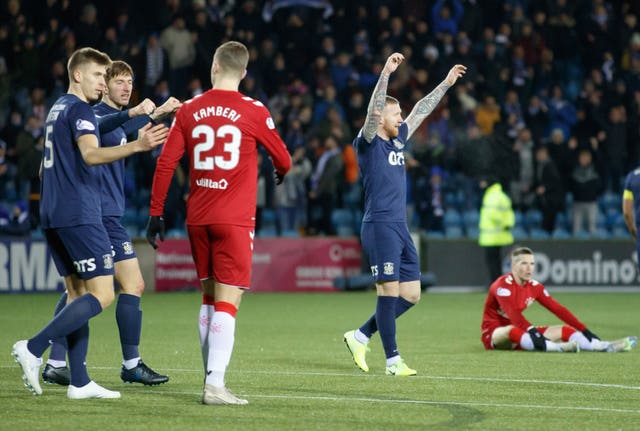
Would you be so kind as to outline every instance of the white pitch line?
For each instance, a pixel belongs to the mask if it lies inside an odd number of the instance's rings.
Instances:
[[[508,383],[524,383],[554,385],[564,385],[603,388],[610,388],[632,390],[640,390],[640,386],[604,383],[565,381],[542,380],[532,379],[517,379],[457,376],[446,376],[419,375],[410,377],[411,380],[424,379],[431,380],[468,381],[485,382]],[[300,372],[278,371],[244,370],[230,370],[227,372],[231,374],[235,373],[263,375],[304,376],[337,377],[378,378],[387,378],[389,377],[381,374],[366,374],[319,372]],[[199,373],[204,371],[201,369],[187,369],[176,368],[172,369],[163,369],[163,372],[180,372]],[[89,369],[108,370],[120,370],[120,368],[112,367],[89,367]],[[13,368],[16,366],[4,365],[0,368]]]
[[[640,414],[640,410],[583,406],[570,406],[523,404],[489,403],[454,401],[446,401],[403,399],[387,399],[356,397],[303,396],[299,395],[271,394],[273,395],[255,394],[241,394],[238,396],[249,398],[296,400],[339,402],[356,402],[390,404],[409,404],[431,406],[459,406],[520,409],[561,410],[598,412],[612,412],[619,413]],[[171,391],[163,390],[152,393],[155,395],[178,395],[201,396],[201,392],[181,391]],[[123,394],[134,392],[138,394],[149,394],[148,390],[144,389],[132,388],[123,391]],[[57,388],[52,389],[44,388],[48,391],[64,393],[66,390]],[[21,388],[19,392],[25,392]]]

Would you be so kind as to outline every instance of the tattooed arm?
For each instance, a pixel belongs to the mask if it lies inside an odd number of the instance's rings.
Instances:
[[[449,72],[445,80],[436,87],[433,91],[416,103],[410,114],[407,117],[405,121],[408,127],[408,134],[407,138],[408,140],[422,123],[427,116],[432,112],[443,97],[446,92],[466,71],[466,67],[461,65],[455,65]]]
[[[383,110],[385,106],[387,88],[390,74],[393,73],[404,59],[404,55],[397,53],[393,53],[387,60],[371,97],[367,110],[367,114],[364,125],[363,132],[363,136],[367,142],[371,142],[376,134]]]

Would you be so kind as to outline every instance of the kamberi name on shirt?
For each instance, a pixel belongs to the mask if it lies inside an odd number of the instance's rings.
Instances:
[[[234,122],[236,122],[240,119],[241,115],[234,110],[228,107],[218,106],[208,106],[197,111],[193,113],[194,121],[200,121],[201,119],[213,116],[219,116],[227,118]]]

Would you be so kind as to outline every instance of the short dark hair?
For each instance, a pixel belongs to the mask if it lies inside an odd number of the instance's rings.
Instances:
[[[111,63],[107,70],[106,78],[105,79],[107,82],[112,79],[119,76],[123,76],[130,75],[133,79],[134,74],[132,69],[130,65],[123,61],[117,60]]]
[[[92,48],[85,47],[87,48],[81,48],[75,51],[71,56],[67,64],[67,69],[70,81],[73,81],[73,72],[80,66],[89,63],[96,63],[96,64],[108,67],[111,63],[111,59],[107,54]]]
[[[519,247],[514,249],[511,253],[511,258],[512,262],[518,257],[524,255],[534,255],[534,253],[530,248],[526,247]]]

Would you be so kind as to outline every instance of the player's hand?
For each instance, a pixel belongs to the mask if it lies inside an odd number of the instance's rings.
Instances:
[[[284,180],[285,174],[282,174],[280,173],[276,170],[274,170],[274,176],[275,184],[278,185],[282,184],[283,180]]]
[[[129,116],[134,117],[144,115],[150,115],[156,108],[155,104],[151,99],[145,98],[141,103],[134,107],[129,110]]]
[[[582,333],[590,342],[594,340],[594,339],[599,340],[600,340],[600,337],[595,334],[588,329],[586,329],[582,331]]]
[[[452,67],[447,76],[445,79],[446,84],[450,85],[448,86],[453,86],[457,81],[460,78],[466,73],[467,69],[467,67],[463,65],[458,64],[453,67]]]
[[[151,118],[155,121],[160,119],[177,111],[182,105],[182,104],[177,98],[173,97],[169,97],[166,102],[159,106],[151,116]]]
[[[535,327],[531,326],[527,331],[530,335],[534,345],[535,350],[542,351],[546,351],[546,339]]]
[[[142,128],[138,130],[138,138],[135,142],[137,151],[140,152],[148,151],[164,143],[168,134],[169,129],[165,125],[161,124],[152,126],[150,122]]]
[[[164,220],[162,216],[150,216],[148,222],[146,229],[146,238],[149,243],[154,249],[158,249],[158,245],[156,241],[156,236],[159,236],[160,241],[164,241],[165,227]]]
[[[393,73],[404,60],[404,56],[401,54],[396,52],[396,53],[391,54],[388,58],[383,69],[383,73],[389,74]]]

